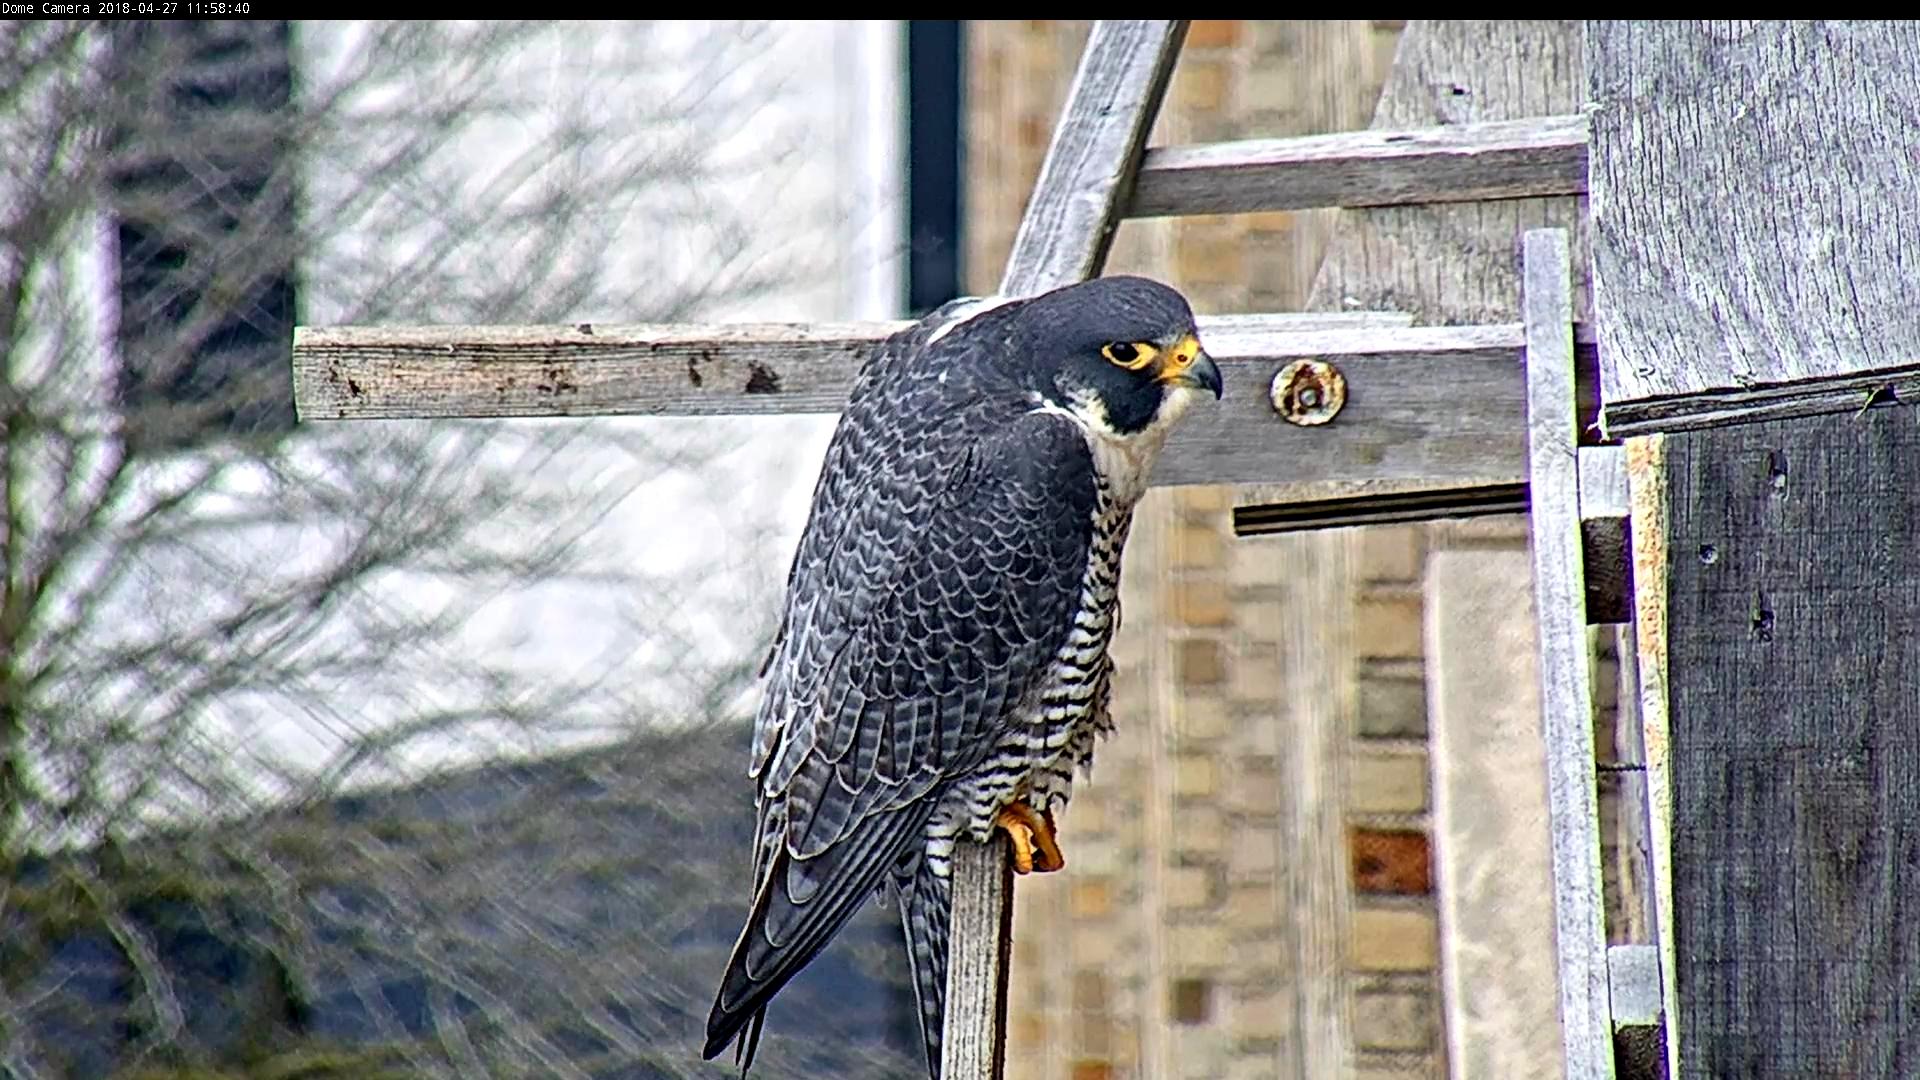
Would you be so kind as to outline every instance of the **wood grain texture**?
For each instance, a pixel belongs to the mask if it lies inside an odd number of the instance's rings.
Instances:
[[[1562,196],[1465,203],[1347,209],[1333,214],[1332,239],[1314,279],[1309,306],[1321,310],[1403,310],[1424,323],[1488,324],[1519,319],[1518,236],[1526,228],[1557,226],[1573,230],[1576,317],[1586,310],[1584,217],[1581,199]],[[1585,99],[1577,21],[1416,20],[1408,23],[1370,124],[1373,130],[1393,131],[1499,122],[1577,113]],[[1524,480],[1524,467],[1430,485],[1404,480],[1358,480],[1325,491],[1298,484],[1268,485],[1247,500],[1267,503],[1368,493],[1472,487]]]
[[[1664,476],[1670,490],[1669,655],[1674,925],[1682,1077],[1920,1077],[1920,741],[1920,484],[1920,408],[1902,406],[1669,435]]]
[[[1650,944],[1612,945],[1608,950],[1609,991],[1614,1024],[1614,1052],[1620,1080],[1667,1080],[1658,949]]]
[[[1563,230],[1533,230],[1524,235],[1524,300],[1527,331],[1528,443],[1536,625],[1538,630],[1541,709],[1546,739],[1562,1030],[1568,1080],[1612,1080],[1614,1070],[1607,972],[1589,658],[1581,545],[1570,277],[1568,241]]]
[[[1032,198],[1025,212],[998,293],[1005,296],[1026,296],[1099,274],[1186,33],[1184,20],[1102,20],[1092,30]]]
[[[583,415],[729,415],[839,411],[867,349],[908,323],[890,321],[857,323],[693,324],[533,326],[297,327],[293,352],[296,403],[301,420]],[[1273,335],[1405,325],[1403,317],[1369,313],[1293,314],[1202,317],[1199,328],[1211,352],[1228,357],[1258,357]]]
[[[1581,199],[1559,196],[1478,203],[1388,207],[1345,211],[1314,290],[1314,307],[1410,311],[1423,322],[1494,323],[1516,320],[1519,312],[1518,236],[1527,228],[1562,227],[1572,232],[1576,319],[1587,317],[1585,227]],[[1586,87],[1578,22],[1550,20],[1417,20],[1409,23],[1370,127],[1393,131],[1571,115],[1583,109]]]
[[[1272,721],[1282,725],[1290,752],[1280,756],[1282,787],[1278,865],[1287,868],[1282,909],[1290,921],[1285,960],[1293,993],[1293,1042],[1276,1075],[1301,1078],[1348,1076],[1353,1055],[1347,976],[1350,913],[1344,796],[1347,790],[1348,736],[1357,723],[1357,680],[1353,665],[1328,662],[1356,654],[1355,597],[1360,584],[1355,555],[1359,535],[1347,530],[1304,534],[1258,542],[1273,546],[1272,558],[1285,569],[1287,592],[1279,604],[1279,671],[1286,673]]]
[[[961,843],[955,847],[953,871],[953,915],[946,998],[947,1004],[941,1057],[943,1080],[973,1080],[1000,1077],[1004,1071],[1006,1007],[1005,985],[1010,961],[1012,910],[1010,899],[1013,878],[1008,843],[998,832],[988,844]]]
[[[797,324],[349,327],[296,328],[293,354],[296,405],[302,421],[372,418],[637,415],[715,415],[836,411],[843,406],[862,357],[871,346],[906,323]]]
[[[1279,139],[1261,139],[1147,150],[1127,213],[1133,217],[1399,205],[1580,194],[1586,189],[1586,122],[1582,115],[1570,115],[1392,131],[1377,129]]]
[[[1683,1038],[1677,1001],[1672,862],[1672,806],[1668,634],[1668,582],[1669,489],[1666,480],[1666,436],[1631,437],[1626,442],[1635,580],[1633,633],[1645,779],[1647,851],[1651,906],[1651,935],[1659,950],[1668,1075],[1678,1074],[1678,1045]]]
[[[1920,308],[1912,300],[1920,251],[1920,26],[1910,22],[1692,22],[1660,21],[1588,23],[1585,58],[1593,107],[1591,202],[1597,315],[1606,365],[1602,381],[1608,429],[1621,434],[1678,427],[1697,410],[1719,423],[1789,407],[1852,412],[1872,388],[1896,380],[1920,390]],[[1818,394],[1802,394],[1803,380],[1819,380]]]
[[[1628,484],[1624,446],[1580,447],[1578,453],[1579,500],[1587,617],[1590,624],[1616,624],[1628,622],[1632,616],[1632,571]]]
[[[1519,326],[1397,328],[1364,314],[1203,317],[1200,336],[1223,369],[1227,395],[1206,421],[1177,429],[1153,476],[1156,484],[1404,479],[1442,487],[1461,477],[1518,477],[1522,470],[1521,332]],[[863,350],[900,323],[814,326],[595,327],[590,335],[568,327],[303,328],[295,334],[296,395],[303,419],[490,416],[687,415],[836,411],[843,403]],[[1312,429],[1287,424],[1274,413],[1266,395],[1273,376],[1284,364],[1307,356],[1338,364],[1349,380],[1349,404],[1333,423]]]

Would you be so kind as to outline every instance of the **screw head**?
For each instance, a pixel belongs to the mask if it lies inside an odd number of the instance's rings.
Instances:
[[[1285,420],[1298,426],[1317,426],[1330,422],[1343,408],[1346,398],[1346,382],[1343,373],[1334,365],[1324,361],[1304,359],[1290,362],[1274,376],[1270,388],[1270,401],[1276,412]]]

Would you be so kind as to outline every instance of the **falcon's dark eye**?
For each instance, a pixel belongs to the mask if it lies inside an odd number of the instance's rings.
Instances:
[[[1116,342],[1103,346],[1101,352],[1104,357],[1118,366],[1131,370],[1138,370],[1152,361],[1157,354],[1157,350],[1153,346],[1142,343],[1132,343]]]

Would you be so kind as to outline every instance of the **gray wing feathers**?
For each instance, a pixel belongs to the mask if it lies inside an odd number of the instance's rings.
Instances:
[[[991,341],[969,324],[922,350],[926,326],[895,336],[866,365],[831,445],[789,581],[788,606],[755,731],[753,763],[759,822],[754,860],[755,900],[709,1022],[709,1052],[723,1045],[839,928],[921,833],[946,785],[979,765],[997,744],[1068,633],[1087,557],[1096,484],[1084,438],[1064,417],[1035,412]]]
[[[900,888],[899,905],[907,946],[915,998],[931,1080],[940,1079],[944,1007],[951,914],[951,882],[933,874],[924,859],[914,878]]]

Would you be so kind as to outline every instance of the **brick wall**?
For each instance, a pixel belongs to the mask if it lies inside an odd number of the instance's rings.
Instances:
[[[1322,1063],[1301,1056],[1316,1036],[1299,1030],[1316,979],[1337,983],[1340,1054],[1359,1077],[1445,1075],[1437,980],[1438,934],[1431,875],[1422,581],[1430,530],[1409,526],[1361,531],[1341,540],[1351,558],[1339,560],[1352,645],[1341,653],[1296,659],[1283,648],[1286,620],[1308,593],[1290,579],[1286,547],[1233,539],[1226,523],[1233,491],[1186,488],[1153,492],[1141,506],[1126,566],[1115,700],[1120,732],[1100,748],[1094,780],[1079,792],[1062,826],[1070,867],[1063,881],[1024,880],[1019,888],[1009,1076],[1057,1078],[1326,1076]],[[1398,24],[1199,21],[1193,27],[1153,141],[1159,144],[1363,128],[1390,63]],[[992,290],[1041,161],[1086,31],[1085,23],[975,23],[970,33],[969,276],[973,291]],[[1303,309],[1332,230],[1329,213],[1214,216],[1123,225],[1108,269],[1148,273],[1177,283],[1203,312]],[[1283,786],[1293,770],[1311,766],[1340,777],[1341,850],[1326,864],[1344,870],[1340,882],[1304,881]],[[1287,730],[1289,685],[1307,662],[1332,668],[1351,697],[1335,762],[1301,760]],[[1334,889],[1336,926],[1303,926],[1299,893]],[[1324,941],[1338,942],[1338,972],[1301,972],[1299,961]]]

